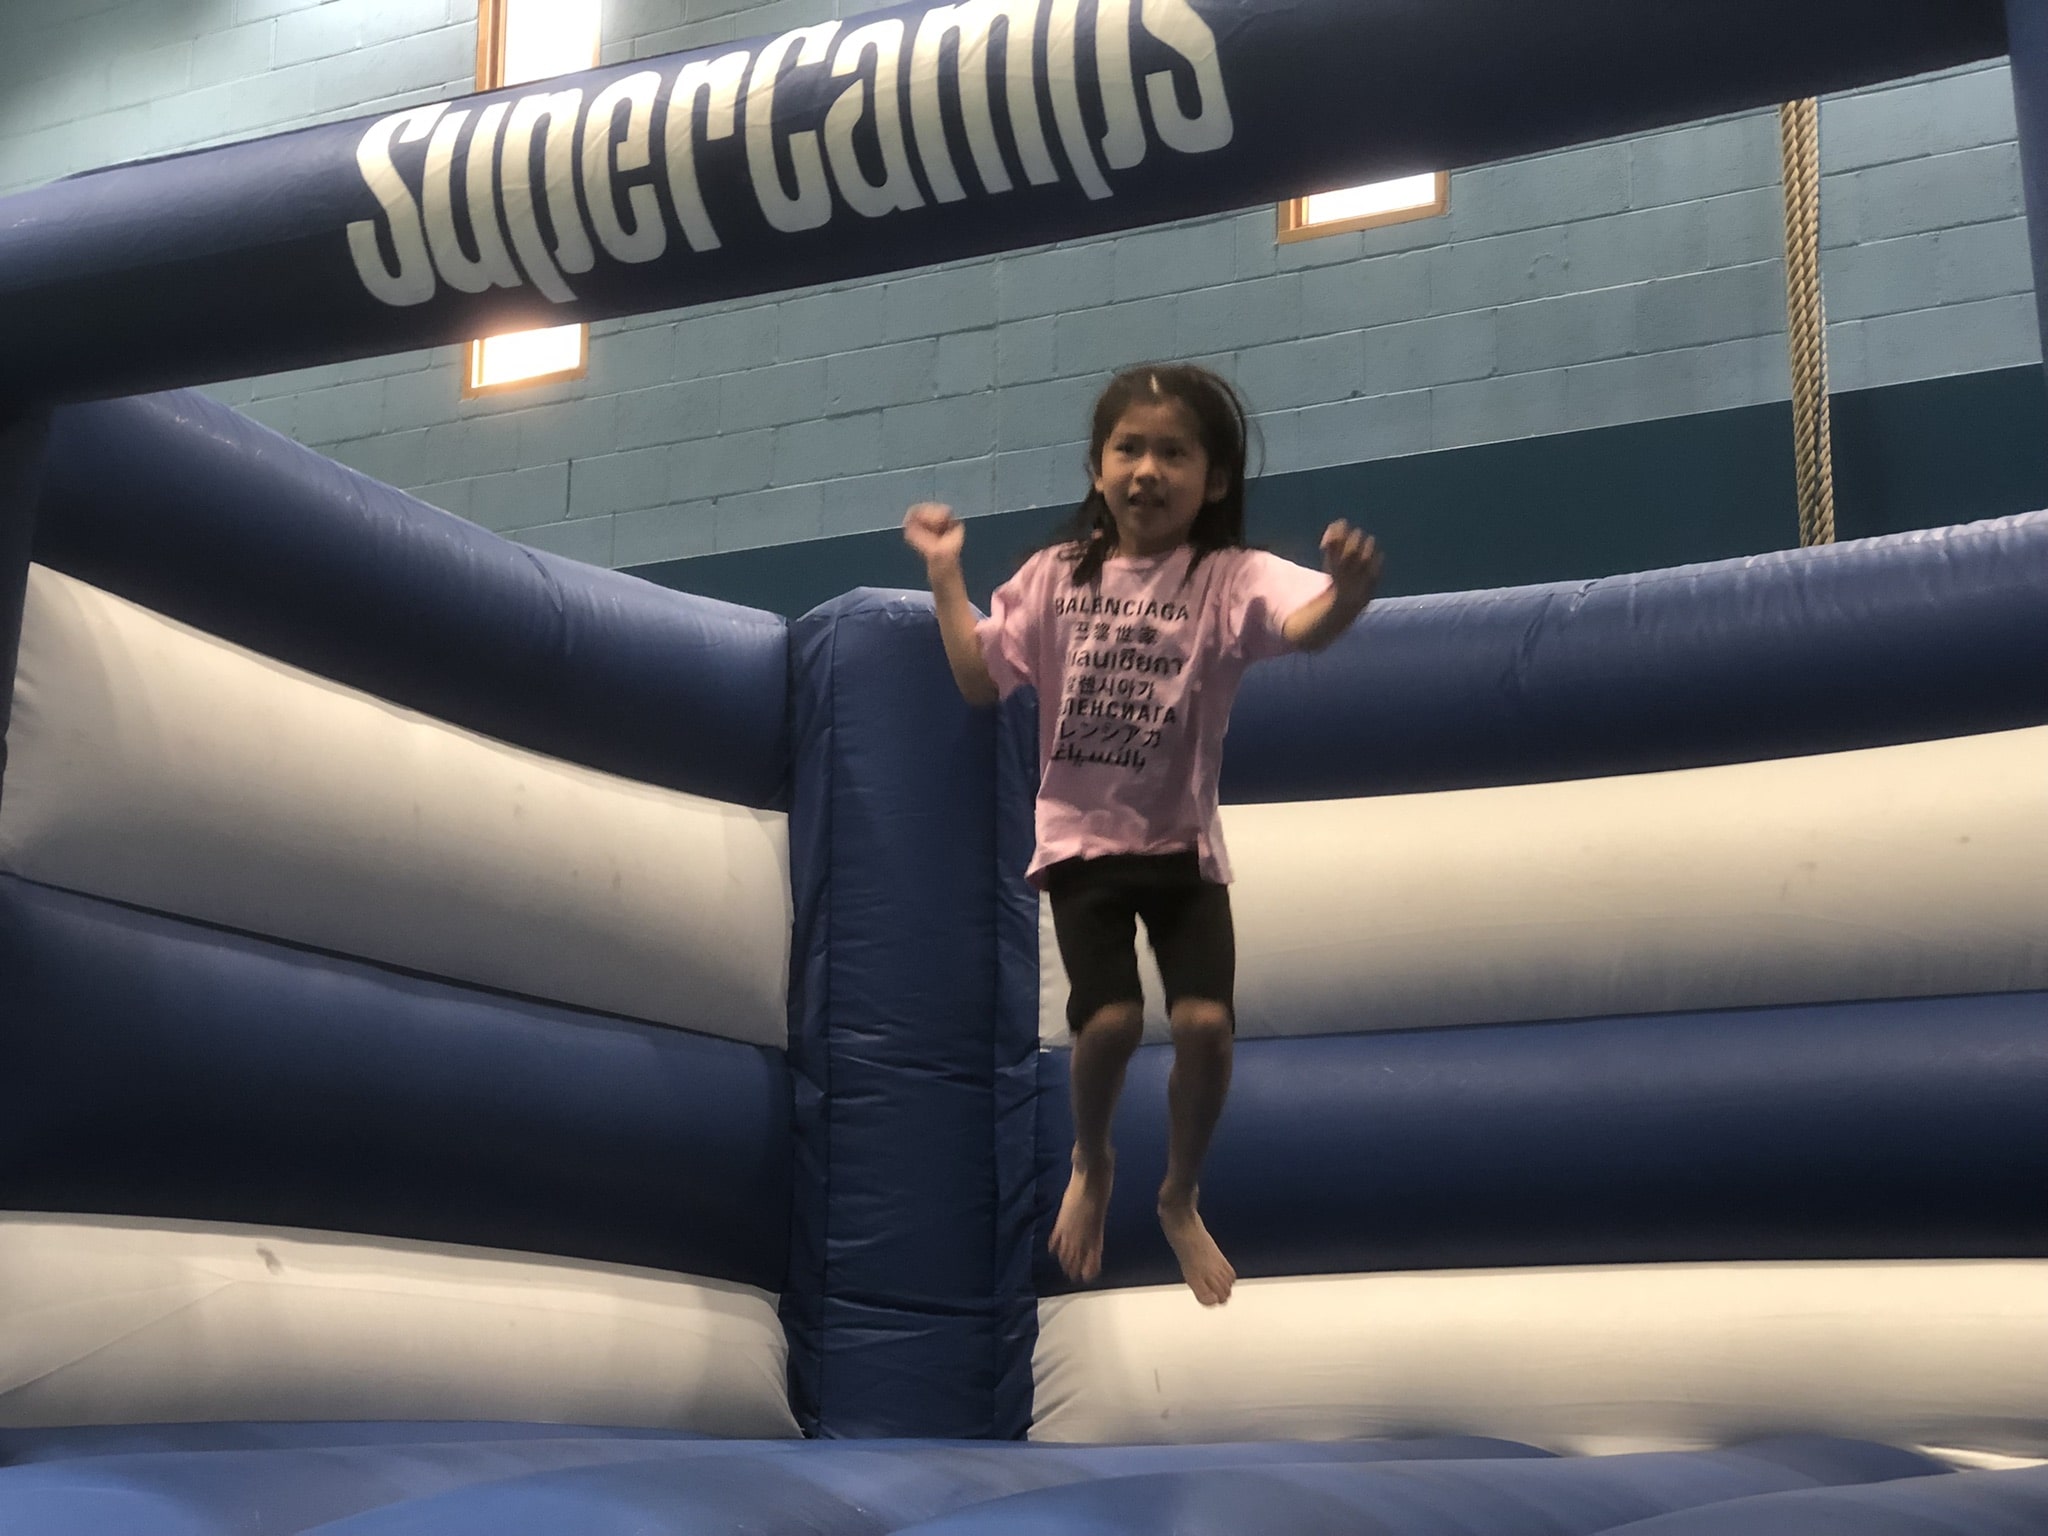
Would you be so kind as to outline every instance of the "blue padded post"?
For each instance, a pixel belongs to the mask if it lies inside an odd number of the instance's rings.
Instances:
[[[2048,307],[2041,304],[2041,296],[2048,293],[2048,0],[2004,0],[2022,170],[2044,356],[2048,356]]]
[[[1016,1314],[1026,1308],[1029,1177],[1023,1165],[1030,1020],[1022,1007],[999,1007],[998,950],[1019,946],[1017,899],[998,891],[996,714],[965,706],[952,683],[928,597],[860,590],[803,617],[792,629],[795,779],[791,834],[795,906],[791,1063],[796,1079],[797,1177],[791,1271],[784,1295],[794,1408],[808,1431],[831,1437],[922,1436],[986,1438],[1022,1432],[1029,1376],[1009,1355],[1031,1344]],[[1010,1148],[999,1187],[996,1147],[999,1063]]]
[[[5,737],[11,713],[12,691],[29,561],[44,462],[49,419],[46,409],[0,412],[0,794],[4,794],[6,755]]]

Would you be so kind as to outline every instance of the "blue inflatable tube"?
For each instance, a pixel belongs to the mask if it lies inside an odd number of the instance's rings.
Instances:
[[[1257,204],[1332,185],[1471,164],[1923,72],[2003,53],[2006,33],[1998,0],[1550,0],[981,0],[970,6],[916,4],[754,40],[98,172],[16,196],[0,207],[0,401],[104,396],[430,346],[505,328],[616,316],[893,270]]]
[[[1235,709],[1220,788],[1225,802],[1295,801],[1552,781],[1781,758],[1993,731],[2048,723],[2048,603],[2048,512],[1974,524],[1577,583],[1391,600],[1377,606],[1328,652],[1265,663],[1248,673]]]
[[[1203,1212],[1241,1274],[1253,1276],[1676,1261],[2011,1257],[2048,1255],[2048,993],[1965,997],[1241,1042],[1230,1100],[1203,1177]],[[1160,1233],[1151,1196],[1165,1170],[1167,1046],[1144,1048],[1133,1062],[1118,1119],[1119,1176],[1109,1215],[1103,1284],[1174,1284],[1180,1272]],[[1072,1144],[1064,1051],[1042,1055],[1038,1276],[1046,1293],[1070,1289],[1044,1251]]]
[[[747,806],[781,808],[787,796],[787,628],[779,617],[674,591],[519,545],[328,460],[194,391],[58,409],[54,415],[33,551],[38,561],[205,631],[311,672],[500,740],[633,779]]]

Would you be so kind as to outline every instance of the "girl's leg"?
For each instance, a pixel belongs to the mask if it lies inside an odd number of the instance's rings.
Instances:
[[[1170,1141],[1167,1172],[1157,1200],[1161,1225],[1181,1265],[1187,1283],[1205,1307],[1227,1302],[1237,1276],[1204,1225],[1197,1209],[1199,1174],[1230,1085],[1234,1045],[1231,1012],[1223,1003],[1194,998],[1177,999],[1171,1017],[1175,1059],[1169,1082]]]
[[[1128,1064],[1142,1036],[1142,1004],[1134,1001],[1106,1005],[1095,1012],[1076,1037],[1070,1060],[1070,1085],[1076,1134],[1070,1178],[1049,1246],[1068,1278],[1077,1282],[1091,1281],[1100,1275],[1105,1223],[1114,1175],[1114,1152],[1109,1133]]]

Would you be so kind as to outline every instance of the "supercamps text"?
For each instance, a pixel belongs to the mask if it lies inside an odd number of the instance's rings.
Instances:
[[[427,303],[443,283],[465,294],[530,285],[556,304],[576,299],[569,278],[593,270],[600,252],[619,263],[651,263],[679,237],[695,253],[722,246],[698,170],[705,145],[738,138],[753,199],[770,227],[785,234],[821,228],[845,210],[865,219],[1012,190],[1016,176],[1037,187],[1067,181],[1095,200],[1113,196],[1107,173],[1139,166],[1157,141],[1174,154],[1205,154],[1230,144],[1234,131],[1213,31],[1186,0],[1090,0],[1087,56],[1083,58],[1082,0],[969,0],[856,24],[834,21],[790,31],[759,46],[630,72],[593,92],[557,81],[475,110],[443,102],[395,113],[369,126],[356,147],[357,166],[382,215],[347,225],[349,251],[365,289],[388,306]],[[1133,38],[1173,55],[1173,67],[1138,73]],[[394,147],[428,140],[416,170],[401,169]],[[967,155],[948,131],[947,94],[956,104]],[[1041,84],[1051,105],[1050,133],[1041,108]],[[793,97],[823,109],[788,110]],[[1008,134],[997,134],[998,103]]]

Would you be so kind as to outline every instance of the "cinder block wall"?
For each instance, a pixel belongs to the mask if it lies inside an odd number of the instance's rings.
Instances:
[[[1775,113],[1762,113],[1456,173],[1448,218],[1280,247],[1271,208],[867,282],[594,327],[587,380],[460,403],[457,348],[240,382],[218,393],[307,444],[531,544],[618,567],[886,527],[917,497],[940,497],[973,514],[1074,501],[1086,408],[1106,370],[1148,356],[1200,357],[1234,376],[1259,410],[1268,470],[1297,470],[1781,400],[1787,396]],[[116,161],[460,94],[473,79],[474,0],[68,0],[0,7],[0,192]],[[1828,100],[1823,112],[1825,264],[1835,388],[1845,391],[2039,361],[2007,71],[1991,65]],[[714,44],[873,7],[822,0],[606,0],[607,62]]]

